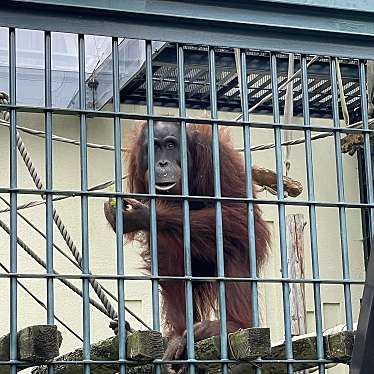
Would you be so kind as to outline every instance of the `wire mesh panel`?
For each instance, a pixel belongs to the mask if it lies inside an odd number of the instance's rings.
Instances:
[[[71,3],[57,5],[23,1],[24,9],[6,5],[0,16],[0,129],[3,154],[0,181],[0,221],[2,244],[0,251],[1,314],[5,322],[0,331],[0,374],[27,370],[35,374],[83,372],[158,373],[242,373],[347,372],[352,358],[352,372],[366,373],[370,368],[371,293],[364,285],[370,262],[373,214],[372,130],[374,69],[370,30],[364,34],[344,30],[338,39],[322,15],[323,28],[318,28],[313,17],[305,13],[306,35],[291,33],[306,8],[281,6],[273,14],[265,1],[251,9],[258,18],[247,25],[249,6],[227,6],[226,19],[219,8],[205,3],[216,18],[208,20],[206,8],[191,4],[191,14],[164,9],[161,3],[147,12],[135,5],[116,9],[89,3],[87,8]],[[337,15],[326,5],[338,22],[350,17],[352,10],[345,8]],[[263,14],[269,14],[269,30],[258,33]],[[289,29],[274,17],[287,14],[292,24]],[[357,12],[357,22],[372,25],[361,12]],[[285,28],[276,45],[275,28]],[[359,334],[353,351],[354,334]]]

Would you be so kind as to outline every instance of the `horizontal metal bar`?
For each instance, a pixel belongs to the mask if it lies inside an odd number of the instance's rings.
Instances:
[[[259,205],[277,205],[281,203],[285,205],[294,206],[306,206],[314,205],[317,207],[335,207],[358,208],[363,209],[370,208],[374,208],[374,203],[337,202],[321,201],[295,200],[285,200],[281,201],[274,199],[266,199],[238,197],[225,197],[203,196],[170,195],[152,194],[128,193],[114,193],[102,191],[90,191],[68,190],[39,190],[20,188],[12,188],[0,187],[0,193],[5,193],[16,192],[20,194],[40,195],[47,194],[76,197],[86,195],[95,198],[101,197],[108,198],[114,198],[118,196],[125,198],[136,198],[140,199],[149,198],[157,198],[165,200],[178,200],[201,201],[216,201],[240,203],[247,203],[252,202]]]
[[[250,74],[259,74],[254,80],[249,82],[249,86],[253,86],[256,81],[264,78],[263,73],[270,74],[268,59],[268,55],[259,53],[252,54],[245,51],[246,57],[246,71]],[[235,61],[235,56],[232,50],[227,49],[216,52],[216,66],[217,70],[221,68],[225,70],[231,70],[232,75],[224,78],[224,82],[230,81],[230,77],[237,84],[237,75]],[[200,46],[195,48],[184,48],[186,66],[196,66],[207,69],[208,68],[207,49]],[[330,79],[329,70],[330,70],[329,61],[325,60],[318,60],[313,62],[308,68],[308,76],[320,79],[327,79],[328,84]],[[154,60],[154,65],[161,66],[167,64],[173,67],[176,66],[175,48],[173,44],[168,44]],[[343,78],[358,82],[358,65],[348,61],[342,60],[340,64],[341,71]],[[288,56],[282,55],[277,58],[277,71],[279,76],[287,76],[288,70]],[[186,82],[196,84],[197,76],[187,78]],[[295,58],[295,71],[300,70],[300,60]],[[205,74],[208,72],[202,69],[199,74]],[[223,87],[227,88],[227,82]]]
[[[322,6],[321,4],[321,0],[256,0],[259,1],[273,3],[298,5],[310,7],[319,7],[324,6],[322,7],[332,8],[338,10],[347,10],[360,11],[370,13],[374,12],[374,3],[370,0],[359,0],[355,1],[347,0],[324,0]],[[304,9],[307,13],[308,8]],[[276,6],[276,4],[273,5]]]
[[[357,11],[337,11],[323,6],[308,8],[291,4],[275,5],[270,2],[258,1],[242,2],[212,2],[207,0],[195,1],[180,1],[174,0],[166,1],[123,0],[114,2],[87,0],[78,4],[73,1],[23,1],[15,0],[3,3],[0,15],[0,26],[17,27],[54,31],[80,33],[187,43],[278,51],[364,58],[370,59],[374,58],[373,42],[374,36],[373,17],[368,13]]]
[[[96,365],[111,365],[109,364],[117,365],[126,363],[131,364],[137,363],[135,360],[124,360],[77,360],[65,361],[59,360],[53,361],[53,365],[75,365],[79,364]],[[252,360],[246,362],[251,363],[255,363],[260,365],[272,364],[277,363],[281,364],[292,363],[296,364],[305,363],[331,363],[336,362],[332,360],[304,359],[296,360],[298,359],[287,360],[277,359],[279,360],[269,359],[261,359],[260,358]],[[152,364],[158,364],[165,365],[170,363],[174,364],[191,363],[204,363],[208,364],[213,363],[234,363],[232,364],[243,362],[243,361],[227,359],[205,360],[188,359],[184,360],[163,360],[157,359],[150,362]],[[0,365],[8,365],[12,363],[20,363],[24,365],[27,365],[26,361],[11,360],[9,361],[0,361]],[[28,362],[28,366],[31,364]]]
[[[158,280],[169,281],[178,280],[182,281],[211,282],[223,281],[224,282],[249,282],[272,283],[308,283],[312,284],[314,283],[330,285],[340,285],[349,284],[362,285],[366,282],[364,280],[346,279],[302,279],[280,278],[273,278],[231,277],[219,277],[177,276],[130,275],[106,274],[66,274],[60,273],[56,274],[34,273],[0,273],[0,278],[13,278],[40,279],[50,278],[59,279],[92,279],[115,280],[122,279],[131,281],[146,280]]]
[[[176,0],[147,2],[146,7],[143,0],[104,0],[100,1],[94,0],[82,0],[78,2],[71,0],[52,1],[48,0],[15,0],[14,3],[25,3],[29,5],[35,5],[67,7],[80,11],[93,10],[108,12],[115,12],[119,14],[131,14],[141,16],[153,16],[160,17],[167,16],[179,19],[187,19],[212,20],[224,22],[240,22],[274,27],[309,28],[315,30],[351,33],[355,32],[350,25],[345,24],[342,20],[354,16],[360,21],[368,21],[365,17],[366,13],[374,12],[368,1],[357,0],[354,7],[346,8],[340,7],[344,12],[337,12],[337,4],[331,4],[327,7],[319,1],[315,1],[313,5],[309,2],[309,8],[304,7],[305,1],[294,0],[290,2],[284,1],[276,6],[272,0],[245,2],[236,1],[232,2],[220,1],[213,2],[205,0],[197,2],[189,0],[180,1]],[[372,30],[366,27],[359,29],[360,33],[372,35]],[[278,18],[292,13],[293,17],[287,20]],[[329,15],[335,22],[326,22]],[[361,3],[361,7],[355,6]]]
[[[55,114],[60,115],[67,115],[78,116],[85,113],[90,118],[100,117],[109,118],[113,118],[118,117],[122,119],[130,119],[140,121],[145,121],[148,119],[152,119],[155,121],[163,121],[178,122],[183,121],[189,124],[211,124],[215,123],[226,126],[241,127],[245,125],[255,128],[272,129],[276,127],[287,130],[298,130],[303,131],[306,129],[317,132],[327,132],[332,133],[336,132],[345,133],[364,133],[372,134],[374,133],[374,129],[369,128],[351,127],[341,127],[337,128],[324,125],[307,125],[292,123],[285,124],[285,123],[264,122],[250,121],[239,121],[222,119],[218,119],[214,121],[212,119],[176,116],[139,114],[126,112],[98,111],[82,110],[55,108],[32,107],[12,105],[0,105],[0,110],[4,108],[17,109],[18,113],[24,112],[25,113],[44,113],[47,111],[51,111]],[[102,124],[111,126],[111,123],[106,124]]]

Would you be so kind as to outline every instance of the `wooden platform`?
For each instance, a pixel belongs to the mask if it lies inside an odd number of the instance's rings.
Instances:
[[[83,352],[82,347],[57,358],[62,339],[56,326],[44,325],[28,327],[18,332],[17,336],[18,348],[18,360],[23,362],[17,367],[18,371],[31,366],[37,366],[32,370],[32,374],[48,374],[48,368],[46,364],[54,361],[65,361],[66,364],[54,364],[54,374],[82,374],[82,364],[69,364],[68,361],[83,361]],[[266,328],[248,328],[228,335],[229,343],[228,347],[230,360],[235,360],[239,363],[229,363],[230,373],[241,374],[254,374],[257,363],[253,361],[260,357],[265,361],[261,365],[263,374],[287,374],[285,363],[266,363],[266,360],[282,360],[286,359],[284,343],[270,345],[270,330]],[[127,372],[133,374],[153,373],[154,361],[160,362],[167,343],[160,333],[155,331],[138,331],[128,335],[126,347],[126,359],[132,362],[127,366]],[[118,372],[119,366],[117,362],[119,356],[117,335],[100,342],[92,344],[90,353],[92,361],[100,361],[100,364],[91,363],[91,372],[97,374],[114,374]],[[324,346],[325,358],[340,363],[349,363],[353,349],[354,331],[339,331],[335,329],[324,334]],[[308,334],[293,339],[293,356],[295,360],[317,360],[317,340],[315,334]],[[211,337],[195,344],[195,356],[197,360],[218,360],[220,356],[219,351],[219,337]],[[222,372],[222,367],[220,363],[202,363],[198,365],[199,373],[213,374]],[[0,361],[9,361],[9,334],[0,339]],[[315,363],[298,363],[294,365],[294,370],[302,370],[315,367]],[[0,365],[0,374],[8,374],[10,370],[10,365]],[[166,373],[166,365],[161,365],[162,373]]]

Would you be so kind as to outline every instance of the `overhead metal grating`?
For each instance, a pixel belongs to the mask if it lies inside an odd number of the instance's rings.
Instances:
[[[187,46],[185,50],[185,90],[187,108],[200,109],[210,109],[209,86],[208,56],[206,47]],[[177,69],[176,48],[175,44],[167,44],[159,54],[154,57],[153,64],[153,86],[154,104],[159,106],[178,107],[177,84]],[[218,109],[222,111],[237,112],[241,111],[238,80],[233,49],[217,48],[216,53],[217,97]],[[320,58],[309,67],[308,72],[309,102],[311,115],[315,117],[332,117],[330,70],[328,59]],[[271,76],[268,55],[263,52],[247,52],[247,77],[250,107],[257,103],[271,92]],[[343,59],[341,63],[341,69],[345,94],[349,112],[353,114],[360,105],[358,70],[356,60]],[[146,104],[145,68],[143,65],[121,89],[121,101],[130,104]],[[278,85],[280,86],[287,80],[288,66],[288,54],[278,54]],[[294,81],[294,116],[302,115],[302,103],[301,80],[299,76]],[[260,104],[254,113],[272,114],[272,100]],[[279,94],[281,111],[283,112],[286,88],[280,90]],[[300,68],[300,56],[295,56],[295,72]]]

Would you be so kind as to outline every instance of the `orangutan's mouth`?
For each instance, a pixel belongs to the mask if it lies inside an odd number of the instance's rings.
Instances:
[[[156,190],[164,191],[168,191],[175,187],[176,186],[176,182],[172,183],[159,183],[155,185]]]

